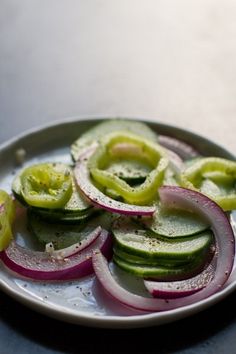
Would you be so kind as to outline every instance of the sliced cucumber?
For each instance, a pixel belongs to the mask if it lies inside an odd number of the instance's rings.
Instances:
[[[175,267],[177,266],[189,264],[189,262],[184,259],[174,259],[166,258],[168,259],[160,258],[156,259],[148,258],[144,256],[140,256],[134,255],[125,251],[120,248],[118,244],[115,244],[113,248],[114,254],[118,257],[124,261],[134,264],[139,265],[160,266],[171,267]]]
[[[213,233],[209,230],[203,231],[202,233],[192,236],[186,237],[181,240],[173,241],[166,241],[160,238],[155,234],[143,229],[138,229],[138,225],[133,222],[128,221],[121,217],[112,229],[115,240],[121,249],[131,254],[156,259],[160,258],[181,259],[190,260],[200,256],[208,252],[213,241]]]
[[[67,247],[75,243],[80,241],[84,236],[84,232],[82,231],[84,227],[84,223],[82,222],[78,224],[74,225],[67,225],[59,223],[49,223],[45,221],[34,213],[28,213],[28,226],[33,235],[37,238],[40,243],[46,244],[52,242],[55,248],[55,249],[59,249]]]
[[[101,226],[103,229],[110,230],[113,223],[118,219],[119,215],[114,213],[106,212],[102,211],[98,211],[96,215],[90,219],[88,223],[89,227],[94,228],[98,226]]]
[[[152,219],[147,219],[145,222],[145,226],[156,234],[167,237],[172,239],[178,237],[184,237],[194,235],[199,233],[207,229],[210,226],[205,222],[197,215],[191,212],[185,210],[173,209],[172,210],[161,207],[158,207],[157,211]]]
[[[175,267],[156,266],[146,265],[138,265],[124,260],[114,255],[113,258],[114,263],[123,270],[142,278],[153,278],[151,279],[170,281],[185,279],[191,276],[195,275],[202,270],[204,264],[203,259],[199,258],[192,262],[181,266]]]
[[[67,247],[83,239],[98,226],[108,229],[113,219],[108,213],[103,213],[97,216],[90,219],[82,219],[76,224],[72,224],[68,225],[60,221],[53,223],[51,219],[50,222],[48,222],[37,214],[29,210],[28,213],[28,225],[29,229],[37,240],[41,243],[44,244],[51,242],[53,243],[55,249],[59,249]]]
[[[110,120],[106,120],[100,123],[92,128],[82,135],[72,144],[71,149],[71,154],[75,162],[78,158],[81,152],[84,148],[89,146],[90,144],[111,132],[124,130],[125,132],[129,131],[136,134],[140,135],[149,139],[157,142],[157,134],[146,124],[141,122],[124,119],[112,119]]]
[[[94,213],[94,212],[93,208],[91,208],[85,212],[83,213],[68,213],[52,211],[47,209],[31,208],[30,208],[32,212],[33,212],[46,221],[50,223],[54,223],[57,222],[65,224],[72,224],[79,223],[84,220],[88,220]]]

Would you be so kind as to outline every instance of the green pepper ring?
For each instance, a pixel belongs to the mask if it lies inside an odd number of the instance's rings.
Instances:
[[[12,238],[12,231],[11,226],[14,220],[15,214],[15,205],[13,200],[9,194],[2,190],[0,190],[0,251],[1,251],[6,248],[9,244]]]
[[[26,168],[21,175],[21,182],[22,184],[21,193],[24,199],[29,205],[37,207],[49,208],[60,208],[64,206],[69,199],[72,193],[72,179],[71,172],[62,165],[61,164],[62,169],[55,168],[60,164],[55,165],[54,163],[41,163]]]
[[[115,191],[128,203],[144,205],[152,202],[156,195],[158,188],[163,182],[165,171],[168,165],[168,160],[163,149],[159,144],[149,141],[134,134],[121,131],[110,134],[100,141],[100,144],[88,163],[89,170],[94,181],[105,187]],[[104,170],[110,157],[114,157],[114,156],[134,158],[144,161],[153,166],[153,169],[147,176],[143,183],[135,187],[131,186],[125,181],[110,172]],[[120,145],[120,149],[115,147]]]
[[[233,177],[236,183],[236,162],[221,158],[215,157],[207,157],[199,160],[195,163],[189,167],[182,173],[180,177],[181,185],[186,188],[193,189],[191,190],[200,191],[196,186],[197,182],[201,178],[204,173],[208,173],[214,170],[224,174],[228,177]],[[226,211],[228,210],[232,210],[236,209],[236,192],[230,195],[222,196],[214,196],[210,195],[209,197],[215,201],[222,209]]]

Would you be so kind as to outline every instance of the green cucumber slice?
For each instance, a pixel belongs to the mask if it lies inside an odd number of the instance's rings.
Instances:
[[[49,223],[44,220],[35,214],[31,212],[32,213],[28,213],[28,226],[30,231],[34,236],[40,243],[45,244],[52,242],[55,248],[55,249],[59,249],[67,247],[75,243],[80,241],[83,237],[84,233],[82,231],[84,227],[84,223],[82,222],[78,224],[74,225],[69,225],[58,223]]]
[[[181,266],[175,267],[156,266],[146,265],[138,265],[124,260],[115,255],[114,254],[113,260],[116,265],[125,271],[134,275],[138,277],[147,278],[158,280],[172,281],[185,279],[191,276],[195,275],[201,271],[205,263],[205,259],[199,258],[193,262]]]
[[[166,258],[168,259],[160,258],[156,259],[148,258],[144,256],[140,256],[134,255],[125,251],[120,248],[118,244],[114,244],[113,250],[114,254],[122,260],[130,263],[138,265],[155,266],[175,267],[177,266],[189,264],[189,262],[184,259],[183,260],[179,259],[174,259]]]
[[[213,241],[213,233],[209,230],[204,231],[199,234],[183,238],[182,240],[170,241],[166,241],[158,237],[156,234],[140,228],[136,223],[132,222],[127,218],[121,218],[115,222],[112,231],[115,240],[121,249],[131,254],[155,259],[162,258],[181,259],[190,260],[200,256],[209,251]]]
[[[127,132],[128,131],[142,136],[153,141],[157,142],[157,134],[146,124],[141,122],[124,119],[112,119],[110,120],[105,120],[101,123],[98,124],[83,134],[72,144],[71,149],[71,154],[74,161],[78,161],[77,160],[80,154],[83,149],[88,146],[95,141],[98,141],[102,137],[110,133],[115,131],[119,131],[123,130]]]
[[[42,244],[46,244],[52,242],[55,249],[59,249],[67,247],[82,240],[85,237],[98,226],[100,226],[103,228],[109,227],[114,218],[107,213],[103,213],[97,216],[90,219],[82,219],[75,224],[65,224],[60,221],[52,223],[52,220],[49,222],[42,218],[37,214],[29,210],[28,213],[28,225],[29,229],[36,239]]]
[[[197,234],[207,229],[210,226],[205,222],[197,215],[191,212],[185,210],[181,210],[173,209],[172,210],[161,207],[158,207],[157,210],[152,219],[147,219],[144,223],[147,228],[151,230],[155,233],[162,236],[172,239],[182,237],[186,237]]]
[[[55,223],[57,222],[65,224],[75,224],[80,222],[84,220],[87,220],[94,214],[94,210],[92,208],[83,213],[70,213],[56,212],[42,209],[30,208],[31,211],[39,216],[44,220],[50,223]]]

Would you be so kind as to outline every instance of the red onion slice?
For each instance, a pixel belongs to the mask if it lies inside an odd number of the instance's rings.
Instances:
[[[161,298],[165,299],[178,298],[191,295],[203,289],[212,280],[214,276],[215,270],[213,263],[209,263],[211,264],[199,274],[193,277],[184,280],[171,282],[167,281],[152,281],[144,280],[144,284],[150,294],[154,297]]]
[[[207,197],[198,192],[174,186],[164,186],[159,189],[161,201],[170,208],[176,207],[194,211],[199,214],[210,223],[215,236],[216,246],[216,265],[214,277],[202,290],[188,296],[168,300],[149,298],[144,297],[131,293],[119,285],[113,277],[109,270],[108,263],[99,251],[93,255],[93,265],[97,278],[109,294],[120,302],[130,307],[145,311],[165,311],[180,307],[189,305],[204,299],[212,295],[221,289],[227,280],[231,272],[233,265],[235,249],[235,242],[233,230],[227,217],[219,206]]]
[[[183,161],[181,157],[178,154],[173,151],[169,149],[165,148],[166,151],[169,159],[170,164],[173,170],[177,173],[181,173],[181,172],[185,166]]]
[[[183,159],[190,159],[199,156],[199,153],[191,146],[184,142],[172,137],[163,135],[159,135],[158,140],[159,144],[166,148],[171,150],[173,151]]]
[[[87,162],[96,149],[96,145],[86,150],[78,160],[74,170],[75,177],[78,185],[86,197],[96,206],[103,209],[116,213],[130,215],[138,215],[151,216],[155,211],[155,206],[144,206],[132,205],[125,203],[117,201],[107,196],[96,188],[91,181],[89,171],[87,167]]]
[[[110,257],[112,250],[112,241],[110,236],[107,231],[102,230],[99,237],[88,247],[84,250],[67,259],[59,260],[52,259],[52,258],[48,253],[30,250],[18,245],[14,240],[7,249],[1,252],[0,257],[3,262],[8,268],[24,277],[31,278],[37,280],[64,280],[77,279],[93,273],[92,256],[95,250],[100,249],[105,256]]]
[[[56,250],[54,249],[52,241],[51,243],[46,244],[45,251],[54,259],[61,260],[59,259],[64,259],[73,255],[81,251],[93,243],[97,238],[100,234],[102,230],[101,226],[98,226],[96,229],[91,232],[83,239],[81,241],[74,244],[68,247],[62,249]]]

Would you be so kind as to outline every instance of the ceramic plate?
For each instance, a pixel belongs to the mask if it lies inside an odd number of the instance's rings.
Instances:
[[[165,312],[142,314],[122,307],[106,295],[100,288],[94,276],[87,277],[81,280],[62,282],[38,282],[22,279],[9,271],[0,263],[0,285],[2,290],[18,301],[34,310],[64,321],[88,326],[114,328],[132,328],[159,325],[186,317],[203,310],[224,298],[236,288],[236,275],[234,271],[224,288],[220,292],[202,301],[188,306]],[[59,161],[70,162],[70,145],[78,136],[101,119],[91,120],[70,120],[38,128],[15,138],[0,147],[0,188],[10,191],[12,178],[19,168],[16,164],[16,151],[22,147],[26,152],[26,157],[24,166],[41,161]],[[151,127],[159,133],[179,138],[190,143],[204,155],[219,156],[234,159],[233,155],[211,141],[190,132],[175,127],[157,123],[153,121],[148,121]],[[143,290],[138,281],[113,267],[114,274],[119,276],[124,286],[141,294]],[[17,241],[22,244],[28,243],[27,232],[22,224],[22,231],[17,232]]]

